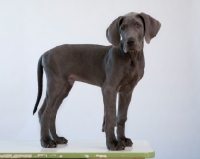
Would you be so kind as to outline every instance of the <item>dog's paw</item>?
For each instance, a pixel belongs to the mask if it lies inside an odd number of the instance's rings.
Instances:
[[[120,140],[118,137],[118,141],[120,141],[127,147],[131,147],[133,144],[132,140],[128,138],[124,137],[123,136]]]
[[[131,147],[133,144],[132,140],[128,138],[125,138],[124,142],[126,147]]]
[[[67,144],[68,142],[68,140],[63,137],[57,137],[55,140],[56,143],[59,144]]]
[[[115,151],[120,150],[124,150],[125,148],[125,144],[121,141],[114,140],[110,142],[105,143],[107,144],[107,146],[108,150]]]
[[[45,148],[56,148],[57,147],[57,143],[53,140],[49,140],[51,139],[47,140],[41,140],[41,146]]]

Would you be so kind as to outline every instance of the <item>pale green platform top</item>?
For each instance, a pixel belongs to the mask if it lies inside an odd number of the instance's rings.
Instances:
[[[125,150],[119,151],[111,151],[107,150],[105,141],[69,141],[68,144],[64,145],[58,145],[57,148],[42,148],[39,141],[0,141],[0,158],[154,158],[155,154],[155,153],[151,146],[149,142],[145,140],[135,140],[132,147],[126,147]]]

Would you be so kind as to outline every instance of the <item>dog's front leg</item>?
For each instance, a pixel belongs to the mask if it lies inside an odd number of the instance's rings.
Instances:
[[[119,100],[118,107],[117,124],[117,138],[118,140],[123,142],[126,146],[132,146],[133,143],[132,143],[131,139],[125,137],[125,123],[127,119],[128,106],[129,106],[131,100],[132,94],[132,89],[131,91],[125,92],[119,92]]]
[[[116,124],[116,98],[117,92],[115,88],[107,85],[104,85],[103,89],[102,87],[102,91],[104,102],[104,106],[105,124],[106,142],[107,148],[110,150],[122,150],[125,148],[125,144],[124,146],[121,141],[117,141],[116,137],[115,136],[114,128]]]

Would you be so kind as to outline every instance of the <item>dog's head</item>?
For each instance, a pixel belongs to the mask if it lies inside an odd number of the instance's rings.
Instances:
[[[130,13],[119,17],[112,22],[108,28],[106,32],[106,35],[109,42],[114,46],[118,46],[121,40],[123,51],[126,53],[130,52],[134,52],[134,51],[138,52],[142,51],[144,38],[145,38],[145,41],[149,44],[151,39],[155,37],[159,30],[161,26],[160,22],[148,15],[144,13],[136,13],[132,12]]]

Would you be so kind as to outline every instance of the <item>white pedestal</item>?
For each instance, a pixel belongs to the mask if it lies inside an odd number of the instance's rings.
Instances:
[[[150,144],[148,141],[140,140],[135,140],[132,147],[126,147],[125,150],[119,151],[111,151],[107,150],[105,141],[69,141],[68,144],[64,145],[58,145],[57,148],[42,148],[39,141],[0,141],[0,158],[103,158],[101,159],[110,158],[117,158],[121,159],[124,158],[129,159],[127,158],[135,159],[154,158],[155,154],[155,153]]]

